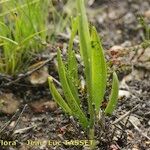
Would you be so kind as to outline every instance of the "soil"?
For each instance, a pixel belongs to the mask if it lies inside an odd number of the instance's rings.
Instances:
[[[51,94],[46,83],[42,84],[32,84],[28,81],[32,79],[25,76],[18,81],[7,85],[12,79],[11,77],[5,77],[0,75],[0,99],[8,99],[6,103],[7,105],[6,109],[0,114],[0,150],[77,150],[81,149],[86,150],[90,149],[84,144],[76,147],[72,140],[83,140],[83,142],[89,142],[86,134],[73,118],[68,116],[58,107],[56,105],[51,96]],[[124,95],[120,95],[118,105],[112,117],[105,117],[104,125],[97,124],[96,127],[97,145],[96,150],[150,150],[150,71],[146,66],[141,68],[137,58],[135,63],[130,58],[130,52],[121,56],[122,60],[120,57],[115,57],[116,61],[119,60],[125,66],[129,66],[127,70],[122,70],[121,67],[116,64],[120,82],[120,94],[122,90]],[[116,0],[95,0],[93,4],[87,8],[90,21],[96,26],[101,36],[106,53],[112,50],[112,47],[118,45],[125,51],[129,47],[133,47],[139,45],[143,42],[144,30],[138,21],[138,16],[141,15],[146,19],[147,23],[150,23],[150,12],[148,13],[150,10],[150,0],[126,0],[122,1]],[[50,45],[44,53],[37,56],[37,61],[44,61],[47,55],[53,55],[52,59],[46,65],[48,68],[49,74],[58,79],[56,68],[56,60],[55,53],[56,47]],[[62,40],[58,39],[58,43],[55,45],[63,46],[64,41],[68,41],[65,39]],[[126,117],[125,117],[119,121],[116,120],[127,113]],[[109,54],[107,57],[108,61],[113,58]],[[15,104],[17,107],[10,107],[8,106]],[[17,99],[20,102],[16,104]],[[40,75],[40,71],[36,74]],[[133,73],[137,73],[134,77]],[[29,146],[27,142],[33,142],[29,144]],[[68,145],[69,141],[72,145]],[[12,111],[8,111],[9,108]],[[140,57],[135,55],[134,55],[136,57]]]

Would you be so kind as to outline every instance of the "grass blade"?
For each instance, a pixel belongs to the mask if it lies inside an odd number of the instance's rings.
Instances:
[[[112,90],[110,95],[108,104],[105,110],[105,114],[110,114],[111,115],[113,111],[114,110],[117,103],[118,95],[119,87],[119,83],[118,78],[116,73],[114,71],[113,75]]]
[[[11,39],[0,35],[0,38],[5,40],[13,44],[17,45],[19,44],[15,41],[11,40]]]
[[[102,103],[106,88],[107,78],[107,71],[106,62],[105,58],[104,53],[101,42],[100,41],[99,36],[95,28],[96,27],[92,27],[91,36],[92,54],[91,64],[92,64],[92,81],[92,101],[95,105],[96,113],[98,113],[101,105]]]
[[[4,16],[11,13],[16,11],[17,10],[21,8],[27,7],[27,4],[24,4],[16,8],[14,8],[10,10],[0,14],[0,17]],[[36,3],[41,0],[32,0],[34,1],[30,2],[31,5]]]
[[[50,90],[52,95],[54,99],[63,110],[67,113],[69,113],[69,115],[72,115],[72,112],[68,105],[63,99],[59,93],[54,85],[52,77],[48,77],[48,81]]]
[[[37,32],[31,35],[30,35],[24,39],[21,43],[23,46],[24,43],[29,41],[29,40],[43,32],[45,32],[49,29],[44,29],[44,30]]]

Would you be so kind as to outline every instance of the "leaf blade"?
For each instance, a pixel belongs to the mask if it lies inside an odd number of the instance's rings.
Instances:
[[[72,112],[68,105],[63,99],[57,90],[53,82],[52,77],[48,77],[48,81],[50,90],[52,95],[54,99],[58,104],[64,111],[65,112],[70,114],[68,115],[72,115]]]
[[[114,71],[113,76],[112,89],[109,99],[109,101],[105,110],[105,114],[110,114],[111,115],[114,110],[117,103],[118,96],[119,86],[119,81],[116,73]]]
[[[71,37],[69,41],[68,52],[68,61],[67,66],[68,64],[67,68],[68,66],[67,71],[67,78],[69,86],[74,97],[79,105],[80,105],[80,98],[79,100],[77,85],[78,87],[78,66],[76,58],[75,53],[72,48],[73,48],[73,40],[77,32],[79,20],[77,16],[76,18],[71,20],[72,22],[72,26]]]
[[[103,100],[106,88],[107,78],[107,69],[106,62],[105,58],[104,53],[101,42],[100,41],[99,36],[95,28],[96,27],[92,27],[91,35],[92,55],[91,64],[92,64],[91,68],[92,66],[92,89],[91,87],[92,93],[92,101],[95,105],[96,113],[98,113]]]
[[[79,119],[79,121],[83,127],[83,128],[87,128],[88,126],[88,121],[84,113],[73,96],[73,95],[69,86],[69,85],[67,81],[66,73],[64,65],[62,61],[60,50],[58,49],[57,57],[58,61],[58,70],[60,81],[61,82],[65,97],[69,106],[73,112],[74,116],[78,119]]]
[[[92,105],[91,92],[91,62],[91,49],[90,38],[89,27],[88,20],[86,14],[86,12],[84,4],[84,0],[77,0],[77,5],[79,21],[78,27],[78,31],[80,43],[80,50],[81,58],[83,59],[85,70],[84,72],[86,80],[86,84],[88,95],[88,109],[90,116],[90,127],[93,127],[94,123],[94,110]]]

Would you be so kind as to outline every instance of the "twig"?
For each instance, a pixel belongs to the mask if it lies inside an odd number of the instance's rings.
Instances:
[[[17,114],[19,110],[18,109],[8,122],[7,121],[1,129],[0,132],[1,134],[5,129],[15,117]]]
[[[15,130],[15,129],[17,126],[21,118],[21,117],[23,114],[27,106],[27,105],[26,103],[20,114],[16,122],[15,126],[12,131]]]
[[[13,134],[19,134],[17,133],[21,134],[24,133],[29,130],[33,128],[37,127],[37,125],[34,125],[32,126],[20,129],[14,131]]]
[[[112,123],[113,125],[116,124],[121,121],[128,116],[134,111],[136,110],[136,109],[139,105],[140,104],[137,105],[129,111],[117,119]]]
[[[143,131],[138,128],[134,123],[133,121],[129,120],[129,121],[134,127],[141,135],[149,140],[150,140],[150,137],[148,136],[144,133],[143,132]]]
[[[79,126],[74,119],[73,115],[72,117],[71,115],[70,118],[71,123],[74,127],[76,131],[76,132],[81,133],[77,131],[79,131],[78,128]]]
[[[128,124],[131,113],[127,116],[127,117],[126,121],[123,127],[124,130],[126,130],[127,124]],[[124,132],[122,131],[120,138],[121,140],[124,135]]]
[[[0,78],[4,78],[9,81],[11,80],[11,76],[1,73],[0,74]]]
[[[53,57],[51,57],[43,62],[42,64],[32,70],[27,72],[27,73],[19,75],[18,74],[18,78],[5,84],[5,86],[9,86],[13,84],[26,77],[30,75],[34,72],[38,70],[44,66],[53,59],[54,55]]]
[[[52,76],[50,76],[60,87],[61,85],[61,83],[56,79]]]

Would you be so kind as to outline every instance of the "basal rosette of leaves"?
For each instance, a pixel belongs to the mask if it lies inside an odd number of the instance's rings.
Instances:
[[[106,90],[107,78],[107,67],[104,52],[101,41],[95,27],[94,26],[90,27],[87,19],[85,7],[84,0],[77,0],[77,10],[78,14],[76,18],[72,19],[72,30],[68,48],[68,54],[67,65],[63,62],[60,49],[58,49],[57,56],[59,77],[64,95],[64,99],[60,94],[54,85],[52,77],[48,78],[50,90],[52,95],[54,99],[64,111],[70,115],[75,117],[79,122],[85,131],[88,131],[89,137],[90,139],[94,139],[94,126],[98,119],[98,115],[101,110],[100,108],[104,99],[104,95]],[[79,79],[78,68],[78,64],[76,58],[75,52],[73,49],[73,40],[77,33],[79,37],[79,45],[80,53],[84,66],[84,73],[86,84],[87,91],[88,113],[91,117],[87,117],[87,115],[84,111],[79,97],[78,88]],[[107,106],[103,113],[111,115],[115,108],[117,101],[118,97],[119,83],[117,76],[114,71],[112,76],[113,76],[111,92],[109,98]]]

